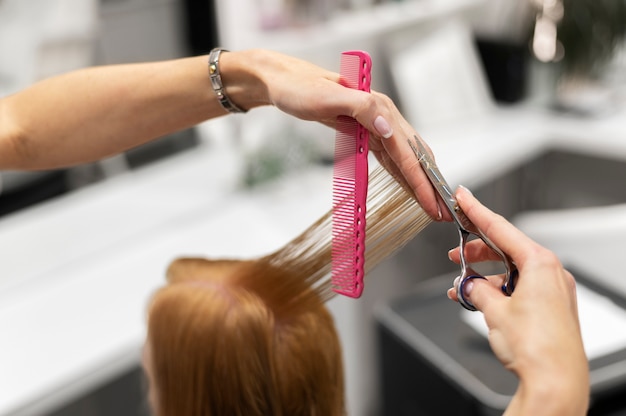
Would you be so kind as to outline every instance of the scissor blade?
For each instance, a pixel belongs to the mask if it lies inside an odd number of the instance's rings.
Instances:
[[[421,141],[415,135],[412,140],[408,138],[408,142],[416,157],[433,186],[439,194],[446,205],[459,229],[461,253],[462,266],[465,271],[464,248],[468,233],[474,234],[482,239],[485,243],[489,247],[500,256],[506,268],[506,273],[505,282],[502,289],[505,294],[510,295],[514,289],[514,280],[517,270],[514,264],[508,256],[501,250],[484,234],[470,221],[459,206],[450,187],[441,174],[434,161]]]
[[[452,216],[459,223],[457,216],[458,207],[457,202],[449,185],[439,170],[437,166],[425,147],[417,137],[413,135],[413,140],[408,139],[408,142],[416,157],[433,186],[439,194],[446,205]]]

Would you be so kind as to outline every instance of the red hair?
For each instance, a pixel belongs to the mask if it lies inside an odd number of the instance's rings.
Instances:
[[[345,414],[341,351],[333,320],[323,302],[334,296],[331,283],[332,209],[302,233],[276,252],[254,261],[211,261],[199,259],[184,259],[176,261],[169,267],[168,284],[156,293],[148,312],[148,365],[155,387],[154,406],[158,416],[216,415],[268,416],[336,416]],[[421,208],[400,174],[400,183],[379,166],[370,176],[368,196],[366,272],[409,241],[432,221]]]
[[[252,261],[213,261],[198,259],[179,259],[171,265],[168,272],[168,284],[156,292],[149,307],[148,322],[149,371],[155,391],[154,405],[157,416],[193,415],[198,416],[282,416],[337,416],[345,414],[341,349],[332,317],[317,294],[303,280],[269,264],[263,259]]]

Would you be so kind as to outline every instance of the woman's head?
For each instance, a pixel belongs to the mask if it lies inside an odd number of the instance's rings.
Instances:
[[[184,415],[304,415],[343,415],[343,372],[340,347],[332,318],[317,295],[302,280],[262,261],[212,261],[200,259],[182,259],[174,262],[168,270],[168,284],[155,293],[148,311],[148,337],[146,345],[146,369],[151,381],[151,402],[157,416]]]

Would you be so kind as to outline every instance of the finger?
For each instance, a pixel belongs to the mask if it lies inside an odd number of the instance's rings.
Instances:
[[[479,280],[484,280],[488,282],[495,288],[500,288],[502,284],[504,279],[504,275],[489,275],[487,276],[482,276],[485,278]],[[458,295],[457,290],[460,283],[460,276],[457,276],[453,282],[453,286],[447,290],[447,296],[452,300],[458,302]]]
[[[449,288],[446,293],[448,298],[456,302],[458,302],[458,299],[456,290],[453,286],[453,288]]]
[[[419,203],[427,214],[436,220],[442,220],[445,210],[442,210],[438,196],[436,192],[422,168],[419,162],[415,157],[406,139],[403,134],[398,134],[394,131],[393,135],[386,139],[381,139],[383,150],[388,156],[388,158],[398,169],[415,195]]]
[[[507,302],[508,297],[505,296],[499,288],[495,285],[493,280],[477,279],[469,279],[463,286],[465,298],[471,302],[477,309],[487,315],[491,315],[491,311],[498,311],[501,313],[503,310],[502,302]]]
[[[459,187],[455,195],[460,207],[469,219],[497,246],[512,258],[516,262],[524,263],[528,258],[533,256],[537,249],[541,248],[540,246],[500,215],[496,214],[482,204],[465,188]]]
[[[362,94],[357,97],[356,93],[361,92],[356,90],[351,94],[344,94],[345,98],[354,99],[348,108],[348,101],[343,101],[339,106],[346,105],[345,109],[352,109],[350,116],[354,118],[369,131],[374,140],[370,140],[370,149],[387,169],[393,173],[391,165],[395,165],[408,185],[413,191],[419,203],[427,214],[435,220],[452,221],[451,215],[443,208],[445,206],[428,179],[408,144],[407,139],[417,134],[414,130],[402,116],[391,99],[383,94],[373,91],[369,94]],[[389,159],[380,156],[383,151],[389,155]]]
[[[408,134],[394,134],[392,137],[382,140],[383,147],[390,156],[393,161],[399,168],[423,209],[432,217],[437,220],[451,221],[451,216],[440,197],[435,190],[408,143],[407,138],[412,136]]]
[[[383,94],[372,92],[371,97],[374,102],[363,113],[363,119],[358,113],[355,118],[373,133],[376,140],[371,141],[370,150],[384,152],[389,156],[386,167],[390,164],[396,165],[409,186],[413,191],[422,208],[434,219],[451,221],[451,217],[444,208],[445,206],[438,196],[415,156],[408,143],[408,139],[418,135],[400,113],[391,99]]]
[[[501,257],[484,243],[481,239],[476,239],[467,243],[465,247],[465,257],[468,262],[473,263],[488,261],[500,261]],[[448,252],[449,259],[455,263],[460,264],[460,247],[455,247]]]

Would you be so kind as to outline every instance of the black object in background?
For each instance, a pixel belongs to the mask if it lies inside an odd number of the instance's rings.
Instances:
[[[67,174],[63,169],[56,171],[52,171],[48,174],[23,186],[8,192],[4,192],[0,193],[0,216],[2,216],[39,203],[61,195],[71,190],[68,185]]]
[[[150,412],[147,400],[146,384],[142,368],[137,366],[108,383],[90,392],[84,396],[46,415],[47,416],[149,416]]]
[[[489,40],[477,39],[476,42],[478,51],[495,100],[502,103],[514,103],[524,98],[526,92],[528,65],[530,55],[527,45],[498,42]]]
[[[197,55],[208,54],[212,48],[219,46],[218,41],[217,12],[215,6],[215,0],[184,0],[184,14],[186,31],[186,35],[189,51],[193,55]]]

